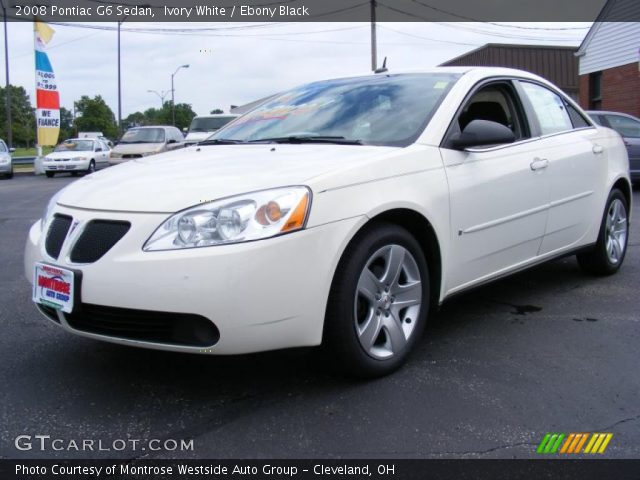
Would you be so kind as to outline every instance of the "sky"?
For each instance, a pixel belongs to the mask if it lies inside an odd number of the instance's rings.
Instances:
[[[196,114],[203,115],[218,107],[228,112],[230,105],[241,105],[310,81],[341,76],[366,74],[371,70],[370,23],[145,23],[123,22],[121,37],[122,101],[122,118],[133,112],[161,106],[159,95],[147,91],[170,92],[172,73],[181,65],[190,65],[175,75],[175,102],[191,104]],[[499,25],[483,23],[379,23],[377,31],[379,64],[385,56],[390,71],[432,67],[487,43],[532,44],[578,46],[588,30],[590,23],[512,23]],[[83,95],[101,95],[117,116],[117,35],[115,23],[52,25],[56,32],[47,49],[57,80],[62,105],[72,111],[73,102]],[[35,86],[34,77],[33,24],[8,23],[10,83],[24,87],[33,100]],[[0,82],[4,85],[5,71],[3,61]],[[145,34],[139,29],[155,30]]]

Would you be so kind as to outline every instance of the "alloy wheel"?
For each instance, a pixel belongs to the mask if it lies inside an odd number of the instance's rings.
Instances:
[[[360,344],[367,354],[376,359],[390,358],[404,349],[415,328],[422,302],[422,280],[416,260],[407,249],[399,245],[388,245],[377,250],[367,261],[357,283],[354,305],[355,327]]]
[[[624,204],[620,199],[616,198],[611,203],[607,213],[605,234],[606,242],[606,250],[609,261],[614,265],[617,265],[623,257],[626,248],[628,231],[628,226],[626,210]]]

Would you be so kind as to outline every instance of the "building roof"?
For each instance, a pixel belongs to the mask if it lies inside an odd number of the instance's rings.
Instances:
[[[552,45],[532,45],[490,43],[465,53],[442,64],[444,66],[454,65],[459,66],[494,66],[514,68],[529,71],[547,79],[571,95],[576,95],[578,90],[578,62],[575,56],[576,47],[572,47]]]
[[[439,65],[442,66],[450,66],[471,55],[484,50],[497,47],[501,48],[524,49],[531,49],[544,50],[542,49],[554,50],[575,51],[576,47],[569,46],[547,45],[510,44],[495,43],[489,43],[468,51]]]
[[[593,38],[603,22],[622,21],[634,21],[640,12],[640,5],[637,0],[607,0],[607,1],[598,15],[590,29],[580,45],[575,55],[578,56],[584,56],[587,49]]]

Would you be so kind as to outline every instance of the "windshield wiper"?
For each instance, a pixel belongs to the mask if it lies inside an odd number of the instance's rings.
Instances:
[[[342,136],[287,136],[285,137],[281,137],[265,138],[248,141],[247,143],[287,143],[291,144],[314,143],[345,144],[343,145],[362,145],[362,141],[355,139],[347,139]]]
[[[208,140],[205,140],[197,143],[197,145],[223,145],[238,144],[245,143],[245,142],[241,140],[229,139],[212,139]]]

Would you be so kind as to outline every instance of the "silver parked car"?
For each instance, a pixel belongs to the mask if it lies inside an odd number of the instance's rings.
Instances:
[[[11,154],[15,149],[9,149],[4,141],[0,139],[0,174],[3,174],[4,177],[9,179],[13,177],[13,164]]]
[[[127,130],[112,151],[110,162],[112,165],[122,163],[132,159],[139,158],[184,147],[184,137],[178,128],[171,126],[144,126],[142,127],[135,127]]]
[[[602,126],[611,128],[620,134],[623,139],[628,152],[630,165],[630,174],[632,181],[636,184],[640,183],[640,119],[628,114],[618,112],[602,111],[589,111],[587,112],[595,122]]]

